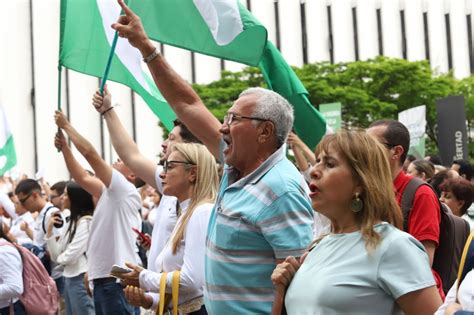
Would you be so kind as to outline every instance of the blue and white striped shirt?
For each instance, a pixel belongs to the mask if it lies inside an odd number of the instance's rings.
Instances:
[[[247,176],[236,181],[237,171],[231,167],[226,166],[217,201],[210,218],[207,237],[205,266],[206,282],[204,294],[206,307],[209,314],[244,314],[257,313],[270,314],[274,297],[274,289],[270,277],[276,265],[276,259],[283,259],[290,255],[301,256],[311,241],[312,237],[313,212],[306,190],[304,180],[294,165],[286,158],[284,145],[272,155],[253,172]]]

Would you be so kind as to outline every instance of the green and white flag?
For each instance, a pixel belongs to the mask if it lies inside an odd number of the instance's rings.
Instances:
[[[267,38],[267,30],[242,6],[238,0],[133,0],[130,5],[131,9],[141,18],[149,37],[163,43],[201,53],[254,66],[258,65],[266,46]]]
[[[143,0],[137,1],[133,0],[130,7],[140,16],[150,38],[166,44],[213,56],[246,64],[259,66],[269,87],[283,96],[293,105],[295,112],[295,130],[302,140],[313,149],[327,131],[326,121],[309,101],[307,90],[273,44],[267,40],[267,32],[263,25],[237,0]]]
[[[150,37],[161,42],[210,55],[251,65],[257,65],[265,48],[267,37],[267,30],[254,20],[236,0],[132,0],[131,7],[141,18]],[[120,14],[120,7],[116,0],[61,0],[60,65],[85,74],[102,77],[112,44],[115,32],[110,26],[115,22]],[[153,81],[144,69],[140,53],[125,40],[119,37],[112,62],[108,79],[125,84],[139,94],[169,131],[173,127],[174,113],[162,96]]]
[[[115,0],[61,0],[61,9],[60,55],[59,60],[60,65],[82,73],[99,77],[103,75],[115,32],[110,25],[115,22],[120,14],[120,7]],[[119,38],[110,68],[109,79],[116,82],[122,83],[128,86],[140,95],[169,131],[173,128],[174,113],[162,96],[152,79],[142,68],[142,59],[139,51],[131,46],[126,39]]]
[[[15,149],[13,137],[4,109],[0,106],[0,176],[2,176],[9,170],[15,166],[17,162]]]

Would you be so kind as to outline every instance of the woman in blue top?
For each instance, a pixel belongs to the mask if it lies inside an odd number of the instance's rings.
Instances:
[[[283,296],[286,290],[285,304],[288,314],[322,314],[326,315],[339,314],[396,314],[401,310],[406,314],[433,314],[441,304],[441,299],[436,288],[429,264],[428,257],[420,242],[395,227],[401,225],[401,212],[396,202],[388,159],[388,150],[394,150],[385,147],[364,132],[343,131],[325,137],[316,149],[317,162],[311,171],[310,195],[313,208],[331,220],[331,233],[314,242],[310,251],[299,260],[293,257],[289,257],[275,269],[272,279],[277,291],[277,295]],[[276,299],[274,309],[283,301]]]

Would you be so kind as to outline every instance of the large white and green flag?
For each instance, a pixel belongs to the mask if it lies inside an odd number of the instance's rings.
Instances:
[[[9,170],[15,166],[17,162],[15,149],[13,137],[4,109],[0,106],[0,176],[2,176]]]
[[[259,67],[269,88],[284,96],[295,108],[295,131],[310,147],[314,147],[326,132],[325,120],[310,102],[308,93],[294,72],[271,42],[267,42],[267,30],[238,0],[128,0],[130,7],[141,19],[149,37],[163,43],[220,58]],[[110,26],[120,14],[120,8],[116,0],[62,0],[61,17],[61,31],[60,64],[80,72],[101,77],[114,39],[114,32]],[[109,79],[126,84],[142,96],[146,102],[167,128],[171,129],[175,115],[143,68],[139,52],[130,46],[126,40],[119,37],[109,73]]]
[[[257,21],[253,15],[242,6],[238,0],[131,0],[130,7],[141,19],[149,37],[163,43],[201,53],[253,66],[257,66],[261,59],[267,43],[267,29]]]
[[[258,64],[266,44],[267,33],[264,27],[254,22],[251,16],[241,15],[246,12],[238,5],[238,0],[171,0],[133,0],[128,3],[141,17],[150,38],[191,50],[251,65]],[[102,78],[115,33],[111,26],[117,19],[121,10],[116,0],[61,0],[60,65],[79,72]],[[175,115],[144,68],[140,54],[135,48],[131,47],[126,39],[119,38],[112,61],[108,79],[125,84],[138,93],[168,129],[172,129]]]
[[[68,68],[85,74],[102,77],[111,48],[115,32],[110,25],[115,22],[120,14],[120,8],[115,0],[61,0],[61,20],[59,64]],[[112,61],[109,74],[109,79],[127,85],[141,96],[155,114],[168,129],[172,129],[175,115],[160,93],[150,76],[143,70],[140,52],[131,46],[126,39],[119,38]]]

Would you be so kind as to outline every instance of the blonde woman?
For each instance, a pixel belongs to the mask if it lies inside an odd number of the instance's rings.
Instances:
[[[178,200],[180,216],[167,244],[155,261],[149,264],[155,264],[157,270],[164,272],[171,272],[180,270],[179,305],[185,304],[191,300],[196,301],[203,295],[205,242],[209,217],[217,195],[218,181],[217,165],[214,158],[204,146],[199,144],[188,144],[180,143],[173,146],[170,154],[164,165],[164,169],[161,175],[163,184],[163,194],[170,196],[175,196]],[[159,293],[160,274],[130,264],[126,264],[135,271],[121,276],[125,285],[132,285],[125,289],[125,295],[131,304],[148,308],[156,308],[158,304],[157,294],[144,293],[144,291]],[[203,302],[198,302],[199,307],[189,314],[207,314]],[[171,293],[171,273],[167,280],[166,293]]]
[[[280,297],[286,292],[285,302],[287,313],[292,314],[396,314],[401,310],[408,315],[433,314],[439,306],[441,302],[429,264],[428,257],[421,243],[406,233],[396,228],[401,225],[401,212],[396,202],[388,162],[386,148],[364,132],[344,131],[325,137],[316,149],[317,160],[311,171],[310,193],[313,209],[329,218],[332,226],[331,233],[316,241],[310,251],[301,262],[290,256],[273,271],[272,280]],[[275,300],[274,310],[282,302],[281,300]]]

